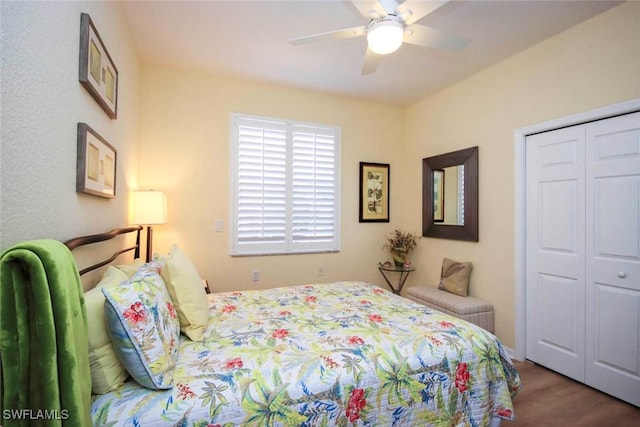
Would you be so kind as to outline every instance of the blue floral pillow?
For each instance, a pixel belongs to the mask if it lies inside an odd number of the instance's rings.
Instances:
[[[173,387],[173,373],[177,357],[180,331],[178,318],[172,302],[160,273],[162,266],[155,261],[142,266],[132,278],[115,287],[101,289],[105,296],[105,318],[109,335],[118,356],[129,373],[140,385],[152,389],[167,389]]]

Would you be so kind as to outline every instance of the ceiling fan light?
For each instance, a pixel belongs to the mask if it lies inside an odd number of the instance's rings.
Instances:
[[[401,45],[403,41],[404,31],[402,24],[394,20],[382,20],[372,24],[367,32],[368,48],[377,54],[388,54],[397,50]]]

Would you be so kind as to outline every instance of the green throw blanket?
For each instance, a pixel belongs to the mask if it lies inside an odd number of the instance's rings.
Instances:
[[[1,404],[2,416],[0,424],[6,427],[34,425],[39,426],[90,426],[91,384],[88,354],[88,342],[86,316],[82,286],[73,256],[65,245],[55,240],[36,240],[18,244],[6,250],[0,259],[0,356],[2,372]]]

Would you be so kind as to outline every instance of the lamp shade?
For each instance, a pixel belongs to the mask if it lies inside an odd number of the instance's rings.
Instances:
[[[394,20],[384,19],[373,23],[369,28],[367,34],[368,48],[377,54],[388,54],[397,50],[402,45],[404,34],[404,29],[401,23]]]
[[[131,195],[131,221],[133,224],[146,225],[163,224],[167,222],[167,214],[166,197],[164,193],[160,191],[148,190],[142,191],[133,191]]]

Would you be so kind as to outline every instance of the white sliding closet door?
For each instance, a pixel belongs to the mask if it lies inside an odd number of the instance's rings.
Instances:
[[[587,239],[586,326],[586,384],[640,406],[640,112],[591,123],[586,125],[586,205]]]
[[[584,381],[585,341],[585,232],[585,188],[584,179],[585,167],[584,130],[572,127],[527,137],[526,147],[527,169],[527,332],[527,358],[579,381]]]
[[[527,241],[526,297],[527,301],[527,358],[640,407],[640,112],[529,136],[526,141]]]

